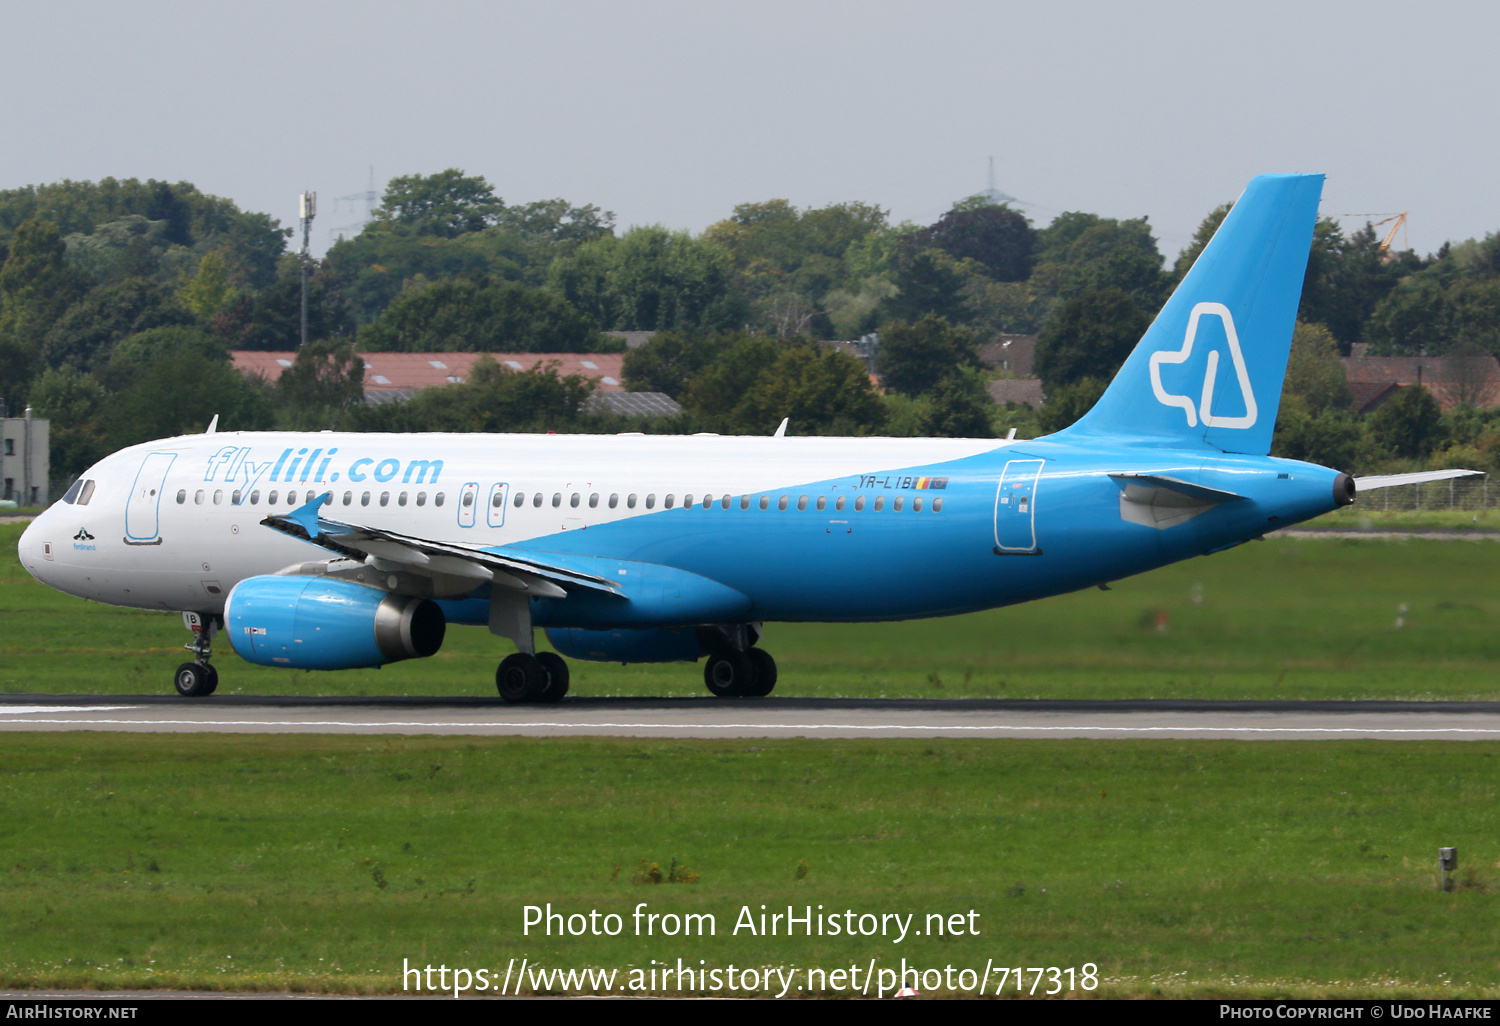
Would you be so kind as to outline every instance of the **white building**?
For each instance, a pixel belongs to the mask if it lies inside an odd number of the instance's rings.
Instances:
[[[22,506],[45,506],[49,504],[49,445],[50,423],[47,419],[34,418],[29,405],[23,417],[0,417],[0,499],[11,500]]]

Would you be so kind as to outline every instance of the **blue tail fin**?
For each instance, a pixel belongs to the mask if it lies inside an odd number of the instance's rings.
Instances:
[[[1269,452],[1323,181],[1323,175],[1264,175],[1254,178],[1094,408],[1057,438],[1181,448],[1207,448],[1261,456]]]

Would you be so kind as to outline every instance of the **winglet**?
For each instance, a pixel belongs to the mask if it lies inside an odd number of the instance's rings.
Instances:
[[[779,438],[784,437],[789,423],[789,417],[785,417],[782,421],[774,433],[773,437]]]
[[[319,508],[332,496],[330,491],[317,496],[296,509],[282,515],[282,519],[291,521],[305,530],[309,541],[317,539],[321,533],[319,525]]]
[[[216,433],[219,417],[219,416],[216,412],[204,433],[210,435]]]

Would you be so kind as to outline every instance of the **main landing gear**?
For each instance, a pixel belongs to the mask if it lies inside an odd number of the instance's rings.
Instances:
[[[566,662],[554,652],[534,653],[517,652],[505,658],[496,671],[496,685],[501,698],[508,703],[536,703],[549,704],[558,702],[567,694],[569,686],[569,672]]]
[[[218,631],[220,621],[216,615],[183,612],[184,623],[194,634],[193,642],[183,646],[194,654],[194,662],[180,664],[175,674],[174,684],[179,695],[192,698],[205,697],[214,693],[218,683],[217,670],[210,664],[212,640]]]
[[[763,697],[771,693],[777,681],[777,666],[772,656],[760,648],[749,648],[742,651],[728,649],[710,654],[704,669],[705,683],[712,694],[718,697]]]

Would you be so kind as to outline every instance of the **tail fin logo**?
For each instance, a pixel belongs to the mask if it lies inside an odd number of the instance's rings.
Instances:
[[[1150,380],[1156,399],[1165,406],[1182,408],[1189,428],[1196,427],[1199,421],[1206,427],[1245,429],[1254,426],[1258,416],[1257,406],[1231,312],[1224,304],[1205,302],[1193,306],[1182,347],[1178,352],[1155,352],[1150,358]],[[1214,416],[1212,408],[1219,363],[1219,349],[1211,349],[1208,353],[1200,400],[1195,404],[1192,396],[1169,393],[1162,384],[1160,367],[1164,364],[1184,364],[1192,355],[1200,321],[1205,316],[1218,317],[1222,323],[1230,356],[1242,395],[1245,411],[1242,416]]]

